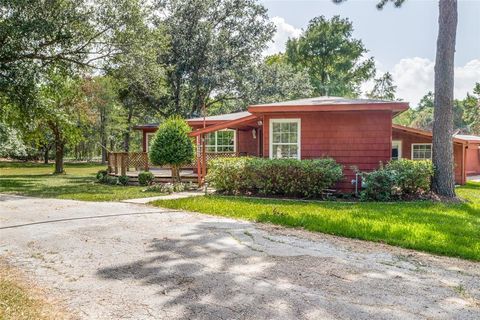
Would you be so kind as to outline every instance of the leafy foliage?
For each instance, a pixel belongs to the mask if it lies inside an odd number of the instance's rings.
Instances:
[[[145,172],[140,172],[138,175],[138,181],[141,186],[147,186],[152,184],[154,180],[154,175],[153,173],[148,171],[143,171]]]
[[[314,160],[270,159],[239,157],[241,158],[221,158],[210,161],[207,179],[217,191],[232,194],[249,194],[272,195],[303,197],[322,197],[325,190],[334,186],[342,177],[342,167],[333,160],[329,158]]]
[[[150,160],[154,165],[168,165],[172,166],[172,177],[175,181],[179,179],[178,171],[179,167],[192,161],[194,157],[194,145],[192,140],[188,135],[191,130],[190,126],[181,118],[177,116],[174,116],[169,118],[160,125],[158,130],[155,135],[151,145],[149,154]]]
[[[367,92],[367,97],[372,99],[387,100],[391,101],[395,100],[395,96],[397,85],[396,87],[393,83],[392,75],[387,71],[383,76],[374,80],[374,86],[372,90],[368,94]]]
[[[352,38],[353,27],[351,21],[335,16],[330,20],[322,16],[312,19],[304,33],[298,38],[288,39],[286,46],[286,60],[297,70],[304,70],[310,75],[310,81],[316,95],[345,96],[356,96],[359,91],[360,84],[374,76],[375,70],[373,57],[363,61],[363,56],[367,51],[361,40]]]
[[[24,144],[19,132],[16,129],[12,128],[1,122],[0,123],[0,157],[19,157],[26,156],[27,152]]]
[[[421,196],[430,192],[431,180],[434,173],[433,163],[429,160],[418,161],[405,159],[391,161],[385,166],[382,165],[378,170],[366,173],[362,173],[362,185],[364,188],[361,193],[361,200],[388,201],[403,198],[409,199]]]

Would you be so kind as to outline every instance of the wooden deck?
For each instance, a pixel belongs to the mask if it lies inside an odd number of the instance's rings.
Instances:
[[[154,182],[160,183],[161,182],[171,182],[172,177],[170,169],[162,168],[150,168],[149,171],[154,174],[155,177]],[[181,180],[185,182],[197,182],[198,175],[191,169],[181,169],[180,174]],[[134,183],[138,182],[138,174],[142,171],[127,171],[126,174],[130,179],[130,182]],[[110,175],[115,176],[121,176],[121,174],[112,172]]]

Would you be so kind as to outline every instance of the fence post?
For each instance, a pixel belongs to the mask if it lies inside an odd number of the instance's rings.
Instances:
[[[118,158],[119,154],[118,153],[114,153],[115,164],[114,165],[114,171],[115,175],[118,175],[118,162],[119,164]]]
[[[107,172],[110,173],[112,172],[111,154],[110,152],[108,153],[107,154]]]
[[[124,152],[125,153],[121,153],[121,175],[124,176],[126,175],[126,159],[127,161],[126,156],[129,154]]]

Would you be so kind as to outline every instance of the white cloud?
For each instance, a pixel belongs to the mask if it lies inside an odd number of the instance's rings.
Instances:
[[[284,18],[276,16],[271,18],[271,22],[273,22],[276,28],[276,32],[271,42],[268,47],[263,53],[264,56],[275,54],[281,52],[285,51],[285,45],[288,39],[288,38],[297,37],[301,34],[302,30],[294,27],[286,22]]]
[[[416,57],[401,59],[391,70],[385,70],[377,66],[377,77],[382,75],[384,72],[389,71],[392,75],[395,85],[397,85],[397,96],[401,99],[410,102],[411,107],[415,107],[422,97],[429,91],[433,91],[434,83],[434,62],[425,58]],[[463,66],[455,67],[455,71],[454,94],[455,98],[461,99],[465,97],[468,92],[472,92],[475,82],[480,81],[480,59],[474,59]],[[362,86],[362,92],[370,91],[373,86],[373,82],[369,81]]]

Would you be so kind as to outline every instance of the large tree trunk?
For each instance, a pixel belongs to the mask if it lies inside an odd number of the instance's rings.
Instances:
[[[56,141],[55,144],[55,174],[60,174],[64,173],[64,142],[62,141]]]
[[[457,0],[439,0],[439,30],[437,42],[436,63],[435,61],[434,106],[433,141],[433,162],[436,168],[432,186],[434,192],[442,196],[451,198],[455,197],[455,184],[454,167],[453,144],[452,140],[453,130],[453,100],[454,78],[454,58],[456,37],[457,19]]]
[[[106,122],[107,124],[106,108],[104,105],[100,110],[100,130],[101,150],[101,163],[105,165],[107,158],[107,148],[106,150],[107,141]]]

